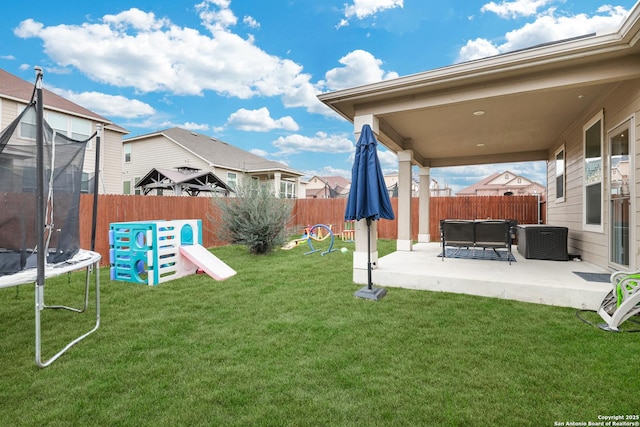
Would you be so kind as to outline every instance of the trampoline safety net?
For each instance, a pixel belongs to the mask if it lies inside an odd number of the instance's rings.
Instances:
[[[38,235],[36,226],[37,186],[36,106],[33,101],[15,120],[0,133],[0,276],[11,274],[37,266]],[[83,184],[86,190],[92,188],[83,178],[83,166],[87,144],[91,138],[83,141],[74,140],[52,129],[44,119],[43,124],[43,140],[45,224],[44,236],[47,263],[59,263],[73,257],[79,251],[79,216],[80,196]]]

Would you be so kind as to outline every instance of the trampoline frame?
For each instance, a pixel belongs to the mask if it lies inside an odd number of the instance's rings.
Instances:
[[[42,84],[43,72],[41,67],[35,67],[36,75],[35,91],[36,109],[36,143],[37,147],[36,208],[37,249],[37,258],[36,267],[20,271],[10,275],[0,276],[0,288],[15,286],[31,283],[35,283],[35,362],[37,366],[42,368],[47,367],[73,346],[97,330],[100,325],[100,278],[99,263],[102,255],[94,251],[95,245],[98,192],[98,177],[100,157],[100,136],[102,128],[102,124],[96,124],[97,132],[91,138],[96,137],[96,151],[93,196],[93,208],[90,251],[81,249],[70,259],[54,264],[46,264],[47,251],[45,237],[45,218],[46,204],[44,195],[45,191],[44,166],[44,112],[42,92]],[[92,328],[71,341],[55,354],[46,360],[42,359],[42,326],[41,311],[45,309],[62,309],[78,313],[83,313],[88,310],[91,278],[93,272],[95,287],[96,320]],[[51,278],[82,269],[86,269],[84,296],[84,301],[81,308],[72,307],[63,305],[45,305],[45,282],[47,278]]]

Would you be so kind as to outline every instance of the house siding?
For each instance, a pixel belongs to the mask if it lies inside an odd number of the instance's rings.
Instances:
[[[100,177],[99,193],[112,194],[122,194],[122,133],[103,128],[103,137],[101,141],[101,162],[102,166]],[[95,155],[95,151],[91,152]]]
[[[119,131],[104,129],[101,144],[100,160],[102,164],[101,173],[99,179],[99,193],[104,194],[122,194],[122,170],[121,163],[122,137],[123,133]],[[16,118],[26,105],[26,103],[0,98],[1,102],[0,108],[1,128],[3,129]],[[83,171],[93,175],[95,162],[95,141],[91,141],[91,147],[86,150]],[[91,132],[95,132],[98,122],[94,120],[86,119],[91,121]],[[75,116],[72,114],[62,113],[68,116]],[[46,107],[44,111],[49,111]]]
[[[131,161],[123,164],[123,181],[133,183],[130,188],[134,191],[135,180],[146,175],[153,169],[175,169],[181,167],[188,167],[215,174],[219,179],[228,185],[228,172],[236,173],[239,181],[242,174],[247,173],[265,183],[271,183],[275,188],[276,194],[280,194],[280,183],[284,181],[295,182],[297,189],[297,193],[289,196],[298,197],[305,191],[299,179],[303,174],[287,167],[281,163],[268,160],[245,151],[217,139],[179,128],[171,128],[157,133],[133,137],[123,141],[125,145],[130,144]],[[209,196],[211,193],[201,191],[200,196]],[[162,195],[171,195],[172,191],[164,190]]]
[[[608,132],[627,121],[631,117],[635,117],[635,141],[629,142],[635,153],[635,193],[631,195],[634,203],[631,207],[634,213],[631,241],[636,243],[640,232],[639,224],[640,216],[636,209],[640,192],[640,171],[638,167],[640,163],[640,147],[638,119],[640,112],[640,80],[633,80],[619,85],[603,98],[590,105],[585,111],[563,134],[554,148],[549,151],[548,166],[548,193],[547,216],[549,224],[569,227],[568,249],[570,253],[579,254],[583,260],[605,267],[609,265],[609,231],[610,223],[609,172],[610,166],[608,160],[609,151],[608,140]],[[583,147],[583,126],[600,111],[604,111],[603,126],[603,209],[603,231],[599,232],[584,230],[583,223],[584,168]],[[555,152],[563,143],[565,147],[565,202],[556,202],[555,163]],[[639,266],[637,248],[630,260],[631,268]]]
[[[150,138],[131,142],[124,141],[124,144],[131,143],[131,162],[125,163],[122,158],[123,166],[122,179],[125,181],[131,181],[131,192],[134,192],[135,179],[144,177],[147,173],[153,169],[173,169],[180,166],[186,166],[204,171],[210,171],[220,178],[223,182],[227,183],[227,172],[232,170],[211,166],[205,161],[174,142],[161,135]],[[172,191],[166,190],[162,193],[166,195],[171,195]],[[208,193],[201,193],[202,196],[207,196],[211,194]],[[240,171],[232,171],[240,174]]]

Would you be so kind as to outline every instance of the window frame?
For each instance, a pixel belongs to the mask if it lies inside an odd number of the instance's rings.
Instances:
[[[583,230],[588,231],[602,233],[604,232],[604,205],[603,201],[604,183],[604,171],[606,168],[604,154],[604,114],[602,110],[584,125],[582,133],[583,141],[583,209],[582,222]],[[599,171],[595,167],[595,172],[588,176],[587,172],[588,154],[588,136],[598,135],[599,141],[599,160],[600,158]],[[589,208],[589,190],[599,185],[599,212],[588,212]],[[590,216],[595,214],[599,215],[599,223],[593,222],[588,222]],[[600,128],[597,134],[589,133],[599,122]],[[589,157],[595,159],[598,157]]]
[[[32,110],[34,114],[25,114],[20,121],[19,125],[18,138],[33,141],[36,139],[36,117],[35,110]],[[18,115],[22,113],[29,105],[19,104],[18,109]],[[25,132],[28,128],[29,132]],[[33,119],[32,121],[26,119]]]
[[[555,168],[555,202],[560,203],[565,202],[566,194],[566,149],[564,144],[556,150],[554,156]],[[559,154],[562,154],[562,160],[560,168],[563,170],[559,174],[559,162],[558,158]],[[558,183],[561,183],[562,187],[562,195],[558,197]]]
[[[228,187],[232,189],[235,193],[237,191],[238,179],[238,173],[236,172],[232,172],[228,171],[226,175],[227,175],[226,183]]]
[[[138,176],[133,178],[132,182],[133,194],[138,195],[142,195],[142,190],[139,186],[138,188],[137,185],[141,180],[142,177]]]
[[[131,143],[125,143],[123,146],[123,162],[126,163],[131,163],[131,151],[132,153]]]
[[[280,183],[280,197],[283,198],[292,199],[296,198],[296,187],[295,182],[294,182],[287,180],[281,180]]]
[[[93,121],[54,111],[44,110],[44,118],[53,130],[69,138],[79,141],[87,140],[92,134]],[[35,110],[33,115],[24,116],[20,122],[18,137],[22,139],[35,140],[36,137],[35,132],[36,123]],[[20,103],[18,109],[18,115],[29,106]],[[87,150],[91,150],[93,145],[91,139],[87,143]],[[24,132],[27,128],[30,132]],[[33,119],[32,121],[24,119]]]

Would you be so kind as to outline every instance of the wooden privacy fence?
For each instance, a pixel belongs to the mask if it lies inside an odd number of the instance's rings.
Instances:
[[[102,265],[107,265],[109,249],[108,232],[111,223],[153,220],[202,219],[203,246],[208,247],[223,246],[226,242],[216,239],[215,226],[209,219],[215,212],[211,199],[207,197],[153,196],[124,195],[100,195],[98,202],[98,214],[95,250],[103,256]],[[430,234],[433,241],[439,241],[439,220],[444,219],[515,219],[521,224],[538,223],[539,200],[534,196],[457,196],[455,197],[434,197],[430,199]],[[294,233],[302,233],[305,226],[317,224],[331,225],[336,234],[343,230],[346,199],[295,199],[293,208],[291,226]],[[83,194],[80,201],[80,226],[81,248],[90,249],[92,204],[94,196]],[[397,220],[383,220],[378,221],[378,237],[384,239],[397,239]],[[412,205],[413,240],[417,239],[418,231],[418,198],[413,198]],[[397,198],[391,198],[393,209],[397,216]]]

